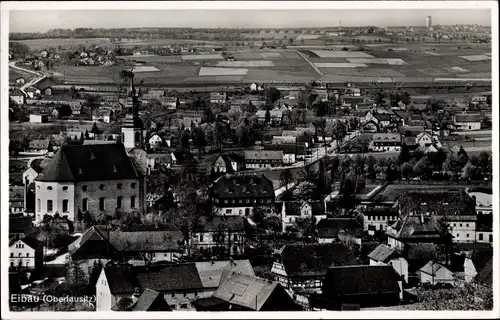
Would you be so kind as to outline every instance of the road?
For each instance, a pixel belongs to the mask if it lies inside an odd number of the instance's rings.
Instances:
[[[20,89],[25,95],[27,95],[26,94],[25,90],[31,86],[32,86],[46,78],[47,76],[40,72],[38,72],[28,69],[20,67],[15,65],[18,61],[11,61],[13,62],[9,62],[9,67],[20,70],[24,72],[30,73],[35,75],[36,77],[23,85]]]
[[[306,55],[301,52],[297,50],[293,49],[292,51],[296,52],[298,54],[311,65],[312,68],[317,72],[319,76],[323,76],[324,75],[315,64],[310,61]]]

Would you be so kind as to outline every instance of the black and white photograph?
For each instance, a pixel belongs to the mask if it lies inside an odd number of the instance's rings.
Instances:
[[[375,1],[273,2],[248,1],[96,2],[1,2],[1,73],[2,319],[97,317],[123,319],[148,310],[147,318],[237,318],[254,317],[292,318],[371,317],[465,317],[448,311],[464,311],[468,318],[499,317],[498,294],[498,134],[498,4],[493,1]]]

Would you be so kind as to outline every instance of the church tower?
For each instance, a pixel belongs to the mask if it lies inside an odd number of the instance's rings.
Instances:
[[[130,85],[128,95],[129,93],[129,99],[131,99],[131,106],[127,108],[127,113],[122,126],[121,130],[122,138],[122,142],[127,150],[134,148],[139,148],[143,149],[144,143],[144,133],[142,120],[139,117],[138,113],[139,97],[134,85],[133,78],[133,74],[131,70],[129,76],[129,81]]]

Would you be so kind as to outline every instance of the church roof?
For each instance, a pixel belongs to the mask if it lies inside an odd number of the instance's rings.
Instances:
[[[56,154],[50,161],[36,180],[48,182],[79,181],[112,180],[121,179],[132,179],[140,177],[133,163],[127,154],[122,144],[110,143],[112,144],[76,145],[63,145]]]

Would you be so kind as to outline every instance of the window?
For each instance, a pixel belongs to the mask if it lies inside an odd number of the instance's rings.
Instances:
[[[14,262],[11,262],[10,265],[12,267],[14,267]]]
[[[187,292],[184,292],[183,295],[185,297],[187,297]]]
[[[198,292],[196,290],[194,293],[195,297],[198,297]]]
[[[131,208],[135,208],[136,206],[136,198],[135,196],[131,196]]]
[[[102,190],[106,189],[105,188],[105,186],[106,185],[103,184],[99,185],[99,189]]]
[[[40,212],[41,210],[41,200],[39,199],[37,199],[37,211]]]
[[[217,240],[217,236],[215,235],[213,235],[213,242],[216,242]]]
[[[174,291],[171,295],[171,297],[175,297],[175,293]]]
[[[122,189],[123,188],[123,184],[122,183],[118,183],[117,185],[117,189]]]
[[[200,234],[199,239],[200,242],[203,242],[204,240],[204,235],[202,234]]]
[[[132,183],[131,186],[132,189],[135,189],[137,185],[137,183]]]
[[[224,201],[224,204],[227,204],[228,202],[228,200],[226,198]]]
[[[26,266],[28,267],[30,263],[29,261],[26,261]]]
[[[54,188],[52,186],[48,186],[47,189],[48,190],[50,191]]]
[[[120,209],[122,208],[122,197],[120,196],[118,197],[117,198],[117,208]]]
[[[469,238],[469,234],[466,234],[466,238]]]
[[[26,257],[29,257],[29,253],[26,253]]]
[[[238,239],[238,235],[236,234],[234,234],[233,241],[237,241]]]
[[[466,224],[466,227],[469,227],[469,224]]]
[[[460,223],[460,227],[464,226],[462,225],[464,224]]]
[[[489,236],[489,241],[490,243],[493,242],[493,236],[491,233]]]
[[[21,257],[21,253],[18,253],[18,257]]]
[[[99,210],[104,211],[105,209],[105,198],[101,197],[100,199],[99,197]]]
[[[14,257],[14,253],[11,253],[10,256],[12,259]]]
[[[68,212],[68,208],[69,200],[65,199],[64,199],[62,203],[63,207],[63,212]]]
[[[226,214],[232,214],[232,209],[226,209]]]
[[[289,218],[289,222],[292,222],[292,218],[290,216]]]
[[[82,201],[82,209],[84,212],[88,211],[88,198],[83,198]]]
[[[88,192],[88,187],[89,186],[86,185],[82,186],[82,191],[86,192],[87,190]]]
[[[68,186],[63,186],[62,189],[63,191],[67,191],[68,190]]]
[[[187,304],[181,304],[180,307],[180,309],[188,309],[188,308]]]
[[[479,240],[482,241],[483,239],[483,234],[481,233],[479,233]]]
[[[167,257],[167,253],[164,253],[164,257]]]
[[[53,201],[51,200],[47,200],[47,210],[48,212],[52,212],[53,210]]]

